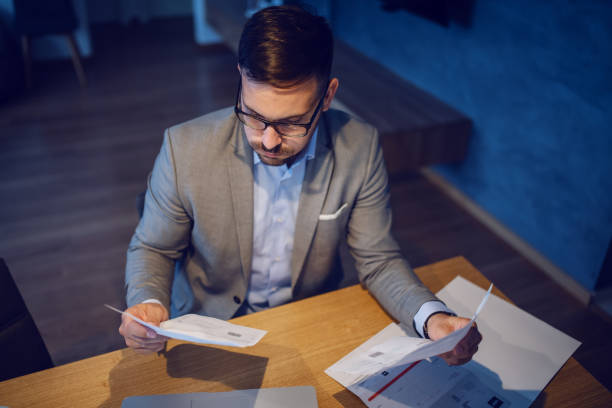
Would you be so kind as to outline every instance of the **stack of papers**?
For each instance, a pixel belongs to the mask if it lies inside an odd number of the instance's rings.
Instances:
[[[210,344],[239,347],[247,347],[255,345],[267,332],[267,331],[234,324],[218,319],[210,317],[192,314],[185,315],[162,322],[159,327],[144,321],[127,312],[120,310],[108,305],[104,305],[108,308],[119,313],[127,315],[142,325],[151,329],[157,334],[171,338],[203,344]]]
[[[434,356],[452,349],[463,336],[459,334],[449,336],[436,342],[410,337],[397,324],[391,324],[327,369],[326,373],[358,396],[369,407],[480,407],[507,408],[528,407],[580,344],[575,340],[496,296],[490,296],[487,308],[483,309],[491,289],[487,292],[458,276],[436,295],[459,315],[469,315],[471,309],[476,311],[472,320],[479,316],[478,327],[484,338],[472,361],[462,366],[449,366],[441,359]],[[478,300],[484,295],[479,305]]]

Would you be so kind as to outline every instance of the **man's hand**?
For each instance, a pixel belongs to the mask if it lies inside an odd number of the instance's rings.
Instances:
[[[168,337],[158,335],[152,330],[140,324],[127,315],[122,313],[122,322],[119,328],[119,332],[125,339],[126,345],[139,353],[145,354],[162,350]],[[156,303],[140,303],[129,308],[125,311],[147,322],[158,326],[163,321],[168,320],[169,316],[168,312],[164,306]]]
[[[482,337],[475,323],[474,323],[464,338],[456,345],[454,349],[439,356],[450,365],[461,365],[467,363],[478,350],[478,345],[482,339]],[[455,331],[460,329],[469,324],[470,319],[439,313],[431,316],[427,322],[427,332],[431,340],[437,340]]]

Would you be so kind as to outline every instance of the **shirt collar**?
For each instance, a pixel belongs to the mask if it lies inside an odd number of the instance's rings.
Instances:
[[[315,156],[317,142],[318,130],[318,125],[305,149],[300,152],[295,162],[293,163],[292,167],[298,163],[304,160],[304,159],[309,160],[313,159]],[[260,164],[261,160],[258,154],[253,149],[253,161],[254,165]]]

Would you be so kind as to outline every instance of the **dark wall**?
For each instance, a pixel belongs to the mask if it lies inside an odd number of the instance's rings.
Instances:
[[[319,1],[330,16],[336,35],[407,79],[464,112],[474,120],[475,130],[467,159],[459,165],[438,166],[436,171],[588,289],[594,289],[612,233],[612,130],[612,3],[605,1],[558,1],[552,2],[475,0],[471,26],[452,24],[445,27],[404,11],[384,12],[377,0],[356,0],[349,2]]]

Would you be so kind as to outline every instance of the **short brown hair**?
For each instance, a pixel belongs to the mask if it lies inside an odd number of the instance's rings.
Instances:
[[[312,14],[300,7],[294,5],[269,7],[254,14],[246,23],[242,33],[239,45],[238,62],[243,72],[248,78],[258,82],[267,83],[280,88],[290,87],[316,76],[320,87],[326,87],[330,76],[333,54],[333,37],[331,29],[324,18]]]

